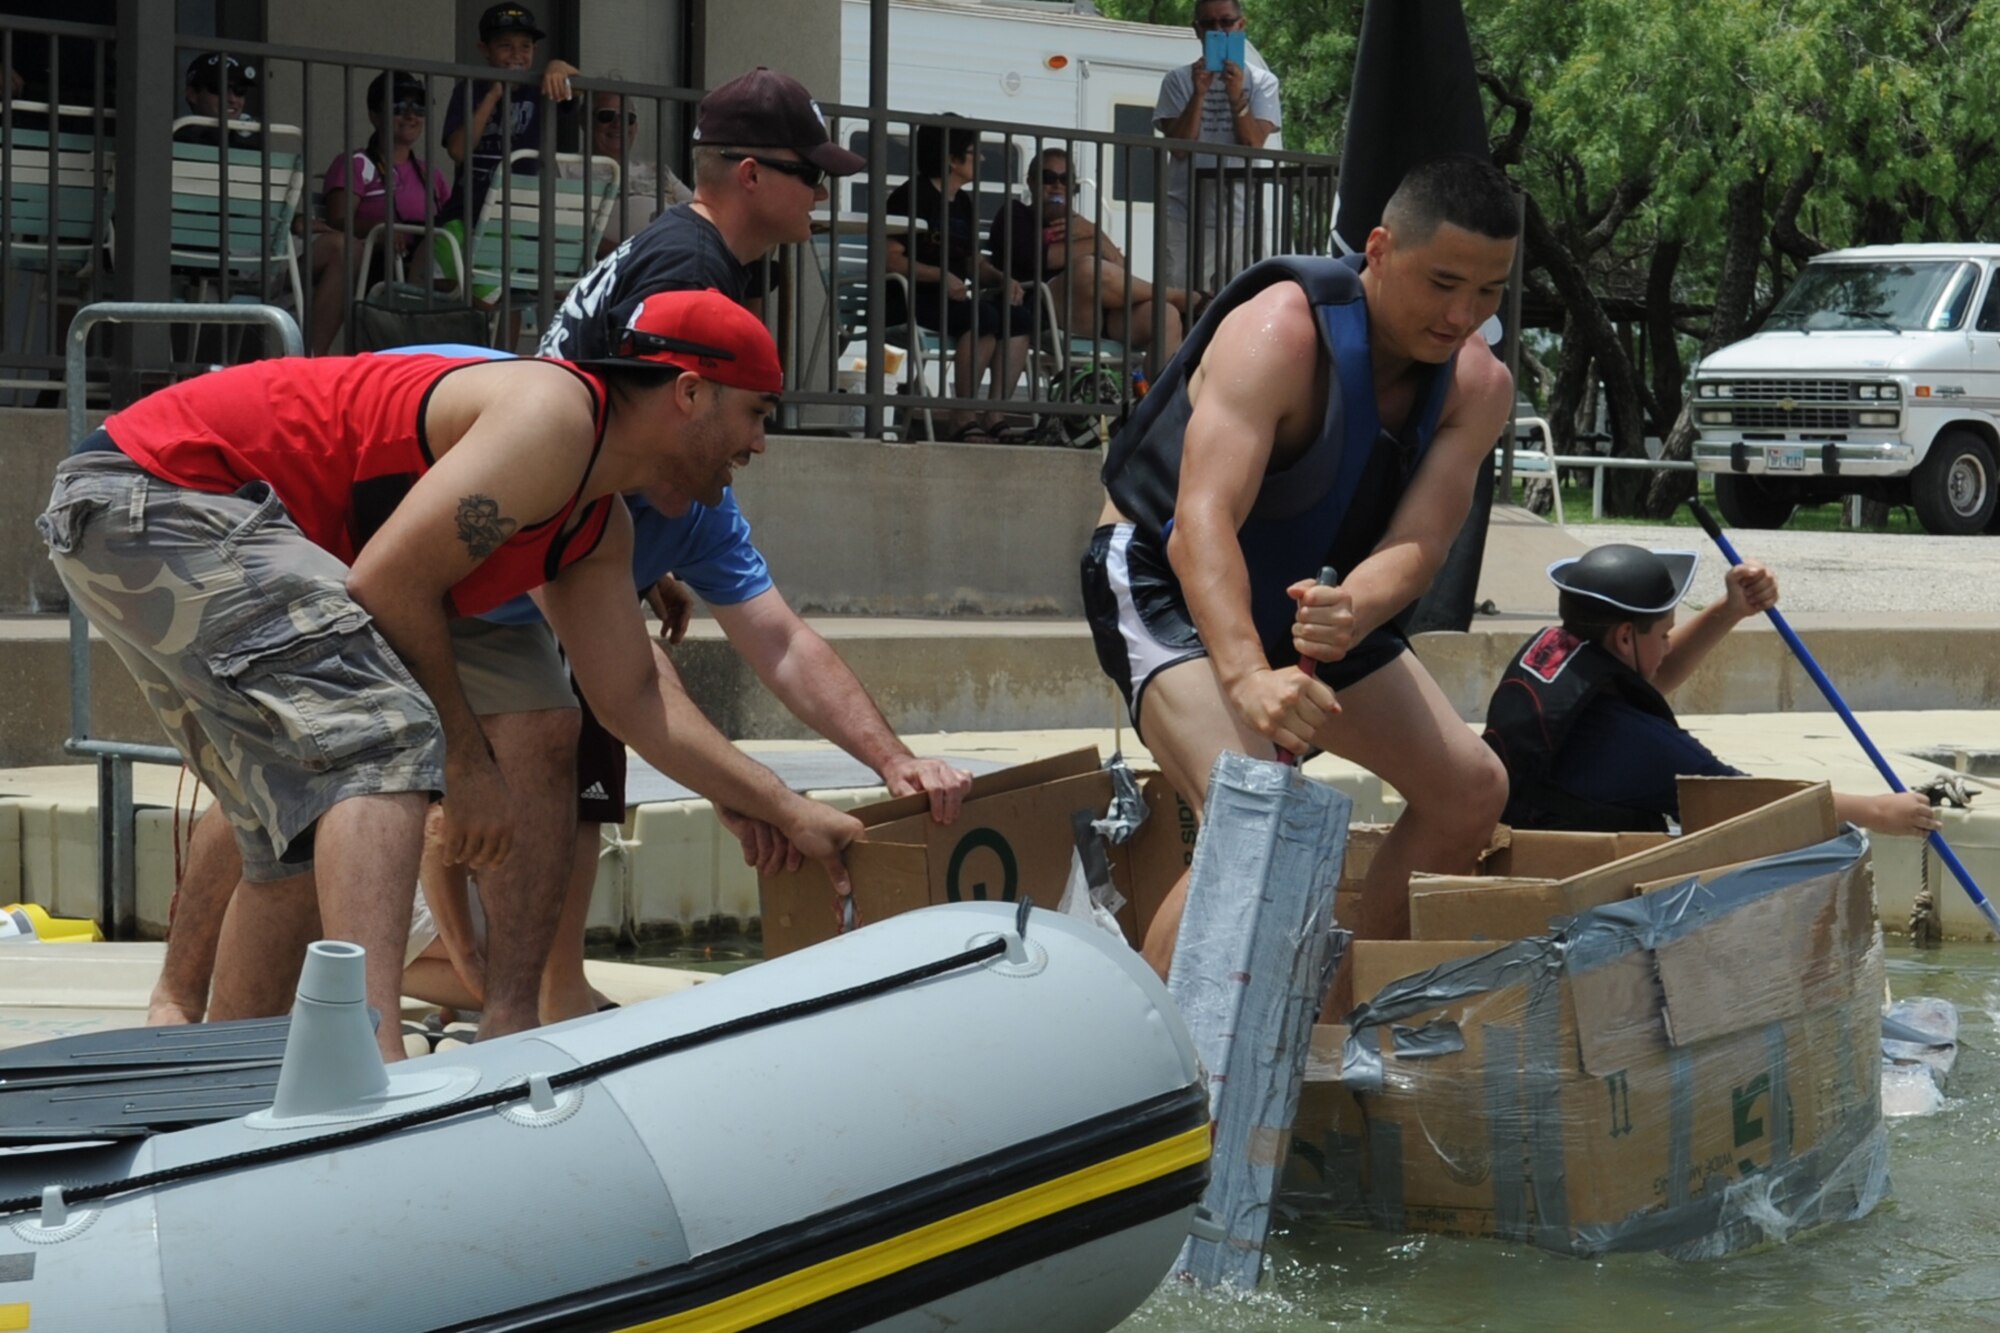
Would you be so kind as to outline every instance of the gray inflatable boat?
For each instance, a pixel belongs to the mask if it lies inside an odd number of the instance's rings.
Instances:
[[[1106,1330],[1120,1322],[1152,1292],[1186,1237],[1209,1170],[1207,1099],[1187,1032],[1165,990],[1138,957],[1087,924],[1000,904],[960,904],[913,912],[679,995],[388,1067],[375,1057],[353,945],[313,945],[272,1104],[244,1116],[146,1138],[44,1142],[0,1151],[0,1328],[99,1333],[796,1329]]]

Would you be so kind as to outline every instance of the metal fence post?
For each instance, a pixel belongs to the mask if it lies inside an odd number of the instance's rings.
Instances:
[[[99,922],[108,940],[118,940],[137,931],[135,820],[132,763],[145,762],[179,765],[183,757],[171,747],[92,739],[90,735],[91,664],[88,623],[73,600],[69,608],[71,733],[64,752],[93,758],[98,770]],[[155,325],[178,323],[263,324],[275,332],[285,356],[303,356],[303,344],[297,325],[286,311],[270,305],[215,305],[174,302],[101,302],[83,307],[71,323],[66,354],[66,398],[71,441],[81,440],[87,430],[86,382],[88,334],[99,323]]]

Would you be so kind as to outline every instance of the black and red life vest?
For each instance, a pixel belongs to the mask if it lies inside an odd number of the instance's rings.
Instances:
[[[1598,831],[1660,831],[1666,824],[1660,814],[1604,803],[1556,786],[1550,778],[1555,761],[1576,722],[1599,696],[1607,690],[1642,711],[1678,726],[1667,700],[1636,671],[1605,650],[1558,627],[1548,627],[1530,638],[1510,663],[1492,697],[1483,738],[1507,768],[1511,788],[1502,821],[1517,828],[1555,828]]]

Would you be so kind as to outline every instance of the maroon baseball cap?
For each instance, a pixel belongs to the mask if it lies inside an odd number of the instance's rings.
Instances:
[[[678,290],[655,293],[634,309],[611,357],[579,362],[588,365],[671,365],[719,384],[761,394],[779,394],[783,389],[783,374],[773,337],[760,319],[716,289]]]
[[[824,115],[805,87],[795,78],[761,66],[710,91],[701,103],[693,141],[699,146],[755,148],[785,147],[832,175],[851,175],[866,168],[866,159],[831,142]]]

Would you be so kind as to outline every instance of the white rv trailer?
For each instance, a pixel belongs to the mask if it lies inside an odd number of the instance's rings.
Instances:
[[[895,111],[928,114],[952,112],[975,119],[1005,121],[1048,129],[1041,145],[1032,133],[985,145],[980,172],[981,219],[990,218],[1006,195],[1021,196],[1027,164],[1039,146],[1052,146],[1072,129],[1149,136],[1161,78],[1170,67],[1193,61],[1201,50],[1190,29],[1120,21],[1070,11],[1068,6],[962,0],[894,0],[890,7],[888,106]],[[1151,274],[1155,187],[1152,154],[1137,154],[1129,166],[1117,159],[1099,163],[1083,144],[1072,164],[1080,181],[1079,205],[1099,216],[1140,274]],[[843,0],[840,103],[866,107],[869,97],[870,1]],[[899,131],[888,161],[877,175],[885,192],[907,176],[908,149]],[[860,211],[866,204],[867,181],[856,177],[848,183],[840,207]],[[865,152],[866,124],[850,120],[838,127],[843,143]],[[1247,51],[1253,66],[1265,64],[1253,45]],[[1282,135],[1273,135],[1269,147],[1282,148]]]

